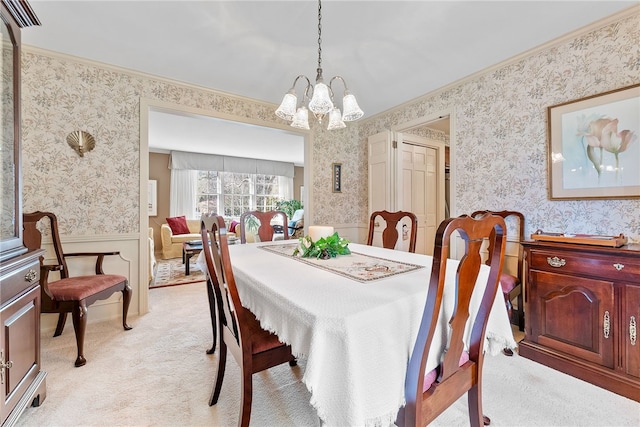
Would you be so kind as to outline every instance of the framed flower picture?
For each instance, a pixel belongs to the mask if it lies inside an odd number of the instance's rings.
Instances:
[[[548,107],[548,178],[550,199],[611,199],[640,197],[640,142],[638,136],[640,132],[640,83],[608,92]]]

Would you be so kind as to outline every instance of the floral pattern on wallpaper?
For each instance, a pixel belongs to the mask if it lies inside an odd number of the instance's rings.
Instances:
[[[547,198],[547,127],[546,111],[549,106],[623,87],[640,82],[640,14],[634,14],[619,21],[543,50],[428,97],[423,98],[365,123],[360,130],[361,144],[365,146],[367,136],[423,116],[431,116],[448,109],[454,109],[456,125],[454,147],[456,162],[454,166],[456,209],[452,214],[457,215],[481,209],[501,210],[506,209],[522,211],[526,218],[526,235],[540,229],[547,231],[612,235],[623,233],[635,239],[640,239],[640,199],[552,201]],[[366,221],[366,212],[361,212],[360,221]]]
[[[90,235],[136,233],[139,227],[140,147],[140,97],[219,112],[240,117],[275,122],[274,107],[184,85],[141,75],[71,60],[25,51],[23,57],[23,187],[25,212],[39,210],[55,212],[58,216],[61,235]],[[78,156],[66,143],[66,136],[74,130],[84,130],[93,135],[96,141],[95,149],[83,157]]]
[[[516,209],[526,214],[527,234],[535,230],[640,235],[640,199],[606,200],[550,201],[547,197],[546,144],[546,107],[640,82],[640,14],[635,13],[603,27],[552,46],[401,106],[381,115],[350,124],[344,129],[328,132],[317,124],[313,127],[312,168],[313,182],[305,184],[312,189],[313,216],[310,223],[367,227],[368,219],[367,137],[394,126],[452,109],[456,124],[453,150],[456,160],[452,173],[455,180],[456,215],[480,209]],[[141,97],[270,122],[279,122],[273,113],[275,106],[147,76],[25,50],[23,54],[24,210],[53,210],[61,215],[61,233],[70,235],[134,233],[138,230],[139,196],[139,101]],[[96,137],[96,148],[82,159],[66,145],[64,139],[72,130],[85,130]],[[342,193],[333,193],[331,183],[331,163],[342,163]]]

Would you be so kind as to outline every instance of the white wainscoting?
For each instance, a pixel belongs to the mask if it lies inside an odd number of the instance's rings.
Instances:
[[[66,253],[77,252],[87,252],[120,251],[120,256],[108,256],[104,258],[103,269],[105,273],[120,274],[128,278],[131,287],[133,291],[132,299],[128,312],[128,323],[135,328],[135,319],[140,313],[146,311],[140,309],[141,296],[140,281],[140,239],[138,234],[133,235],[114,235],[61,237],[63,249]],[[119,328],[122,324],[122,292],[116,292],[110,299],[95,302],[88,309],[88,324],[112,319]],[[95,274],[95,257],[80,257],[76,259],[67,259],[67,263],[71,276]],[[53,333],[57,322],[58,314],[41,314],[41,331]],[[56,264],[51,238],[43,238],[43,249],[45,249],[45,263]],[[73,333],[73,326],[70,313],[66,323],[64,333]],[[53,278],[59,277],[58,273],[50,273]]]

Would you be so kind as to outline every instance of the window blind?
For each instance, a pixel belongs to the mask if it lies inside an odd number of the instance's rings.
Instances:
[[[294,164],[292,163],[267,160],[209,154],[196,153],[176,151],[171,151],[170,158],[169,169],[201,170],[256,174],[273,175],[284,176],[290,178],[294,178]]]

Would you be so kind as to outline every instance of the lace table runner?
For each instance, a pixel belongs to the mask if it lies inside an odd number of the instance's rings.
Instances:
[[[273,253],[291,258],[297,261],[305,263],[343,276],[361,282],[367,282],[382,279],[391,276],[413,271],[424,267],[424,266],[386,259],[364,254],[353,252],[349,255],[341,255],[326,260],[313,258],[304,258],[292,255],[298,245],[290,243],[288,244],[270,245],[265,245],[259,246],[259,248]]]

